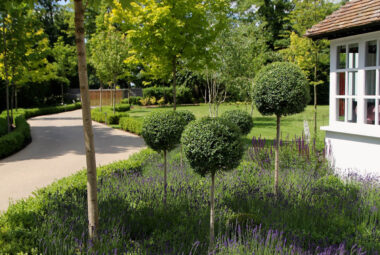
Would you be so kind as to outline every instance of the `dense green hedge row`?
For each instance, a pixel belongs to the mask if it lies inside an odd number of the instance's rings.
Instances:
[[[113,124],[119,124],[119,121],[121,117],[129,117],[129,114],[125,112],[130,110],[130,105],[128,104],[120,104],[115,106],[115,113],[113,113],[113,108],[108,106],[104,107],[102,107],[102,111],[100,111],[100,108],[96,108],[91,111],[91,116],[92,120],[102,123]]]
[[[119,122],[121,129],[135,134],[140,135],[142,130],[142,121],[138,119],[127,117],[122,117]]]
[[[3,134],[4,136],[7,132],[7,123],[6,118],[0,118],[0,138]]]
[[[24,200],[20,200],[9,206],[8,210],[2,215],[0,215],[0,254],[15,254],[21,252],[30,252],[36,247],[41,238],[39,231],[41,231],[41,227],[40,223],[43,222],[45,215],[44,214],[51,204],[54,198],[61,196],[64,197],[70,194],[74,191],[86,192],[86,170],[82,170],[74,175],[61,179],[46,187],[36,191],[35,195]],[[98,178],[112,174],[142,173],[142,163],[154,154],[151,149],[146,149],[133,155],[126,160],[115,162],[108,165],[97,168],[97,172]]]
[[[0,137],[0,158],[4,158],[20,150],[31,141],[30,125],[26,121],[26,119],[36,116],[51,114],[56,113],[73,110],[81,108],[80,102],[75,104],[40,108],[22,109],[21,108],[14,112],[16,128],[10,133]],[[6,116],[6,112],[4,110],[0,115],[2,117]],[[2,121],[0,121],[0,126],[3,126]],[[5,127],[7,130],[7,124],[5,121]],[[0,118],[0,120],[3,119],[5,118]]]
[[[155,97],[157,101],[163,97],[165,99],[165,103],[173,103],[173,88],[171,87],[152,87],[148,88],[144,88],[143,91],[143,97],[145,98],[150,97],[148,98]],[[191,89],[184,86],[178,86],[176,89],[176,93],[177,103],[180,104],[192,103],[193,101],[193,97]]]
[[[132,97],[122,99],[121,103],[124,104],[139,105],[141,105],[140,99],[141,101],[142,97],[136,96],[130,96]]]
[[[0,138],[0,158],[3,158],[8,156],[20,150],[31,141],[31,138],[30,127],[23,116],[17,116],[15,120],[16,128],[10,133],[1,137]]]

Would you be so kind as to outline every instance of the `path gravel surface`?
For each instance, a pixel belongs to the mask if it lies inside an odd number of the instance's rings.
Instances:
[[[58,179],[71,175],[80,170],[86,167],[86,163],[81,110],[37,117],[27,120],[31,127],[32,143],[19,152],[11,156],[0,161],[0,211],[4,211],[8,208],[9,202],[30,196],[34,190],[48,185]],[[114,161],[126,159],[132,154],[145,147],[143,139],[136,135],[119,130],[113,129],[105,125],[93,122],[96,157],[96,162],[98,166],[107,164]]]

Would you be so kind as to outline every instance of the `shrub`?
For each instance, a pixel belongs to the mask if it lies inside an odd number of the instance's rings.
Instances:
[[[156,98],[157,97],[152,97],[149,99],[149,103],[152,105],[155,105],[157,101]]]
[[[165,99],[166,98],[162,97],[156,102],[161,106],[163,106],[165,103]]]
[[[6,118],[0,118],[0,137],[5,134],[7,133],[8,127],[7,121]]]
[[[113,113],[112,110],[107,110],[101,111],[97,108],[91,111],[91,119],[97,122],[104,123],[106,122],[106,114],[107,116],[107,124],[119,124],[119,121],[121,117],[129,117],[129,114],[124,112],[117,112]]]
[[[128,104],[117,104],[115,107],[115,111],[120,112],[125,112],[130,110],[130,105]]]
[[[143,97],[136,96],[133,96],[129,97],[129,101],[128,98],[126,98],[122,99],[121,103],[124,104],[136,105],[140,105],[140,101],[142,98]]]
[[[140,99],[140,104],[143,106],[147,106],[149,104],[150,100],[150,98],[149,97],[145,97],[145,98]]]
[[[246,111],[238,110],[232,110],[224,112],[221,116],[221,118],[225,119],[235,124],[240,128],[241,132],[243,135],[247,135],[249,133],[253,126],[253,120],[250,114],[249,115]]]
[[[253,99],[257,108],[262,115],[270,115],[275,114],[277,119],[276,145],[275,150],[276,157],[275,161],[274,184],[274,194],[277,194],[278,181],[279,153],[280,120],[282,116],[298,113],[303,111],[310,99],[308,84],[307,80],[301,69],[294,64],[286,62],[275,62],[261,69],[255,78],[253,92]]]
[[[17,116],[15,120],[16,127],[12,132],[1,137],[0,138],[0,158],[3,158],[8,156],[12,154],[17,151],[21,150],[26,144],[30,143],[31,140],[30,127],[23,116]]]
[[[164,98],[166,102],[172,102],[173,100],[173,91],[171,87],[150,87],[148,88],[144,88],[143,91],[143,95],[144,99],[145,97],[152,98],[150,97],[160,98]]]
[[[186,125],[192,121],[195,120],[195,116],[191,111],[187,110],[177,110],[176,113],[179,114],[185,123],[185,125]]]
[[[200,120],[192,122],[187,126],[182,136],[182,142],[185,154],[191,166],[196,172],[202,176],[210,173],[212,182],[211,186],[210,207],[210,241],[209,250],[213,250],[214,242],[214,193],[215,173],[218,171],[227,171],[237,167],[243,155],[244,149],[242,138],[240,136],[240,132],[238,127],[230,122],[220,118],[204,118]]]
[[[181,104],[192,103],[192,97],[193,99],[192,90],[190,88],[183,86],[178,86],[176,91],[177,103]]]
[[[166,204],[167,190],[166,192],[167,183],[166,178],[167,180],[167,167],[166,158],[167,152],[173,149],[180,141],[181,135],[183,131],[184,127],[184,120],[178,114],[173,111],[167,111],[163,112],[155,112],[151,114],[144,118],[142,130],[142,136],[149,147],[156,151],[164,151],[164,204]]]
[[[121,129],[140,135],[142,131],[142,121],[139,120],[134,118],[127,117],[124,117],[120,118],[119,122]]]

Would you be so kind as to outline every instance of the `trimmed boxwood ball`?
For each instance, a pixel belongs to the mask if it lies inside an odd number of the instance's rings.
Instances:
[[[160,112],[154,112],[145,117],[143,123],[142,130],[141,134],[147,145],[151,148],[156,151],[169,151],[173,149],[180,141],[181,135],[184,128],[184,124],[182,118],[178,114],[173,111],[164,111]]]
[[[196,119],[194,114],[188,110],[177,110],[176,113],[180,115],[183,120],[184,120],[185,124],[186,125],[192,121]]]
[[[264,115],[270,115],[274,114],[278,116],[283,116],[302,112],[310,100],[308,82],[305,76],[299,67],[294,64],[286,62],[276,62],[262,68],[257,75],[254,82],[253,97],[255,104],[259,112]]]
[[[251,130],[253,126],[253,120],[251,115],[244,111],[240,110],[231,110],[224,112],[220,117],[235,124],[240,128],[241,132],[243,135],[247,135]]]
[[[210,173],[211,177],[210,200],[210,239],[209,250],[213,250],[215,237],[214,224],[214,201],[215,179],[215,173],[218,171],[228,171],[238,166],[243,155],[244,149],[243,142],[239,128],[231,122],[221,118],[204,118],[192,122],[186,127],[181,139],[186,157],[189,161],[190,165],[196,172],[202,176]]]

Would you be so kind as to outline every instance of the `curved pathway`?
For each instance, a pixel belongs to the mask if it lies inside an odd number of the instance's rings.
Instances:
[[[9,201],[13,201],[30,196],[34,190],[46,186],[57,179],[68,176],[86,167],[86,163],[81,110],[37,117],[27,120],[31,127],[32,143],[19,152],[11,156],[0,161],[0,212],[8,209]],[[136,135],[119,130],[113,129],[105,125],[93,122],[96,157],[96,161],[97,165],[104,165],[117,160],[127,159],[133,153],[138,151],[145,146],[143,139]]]

